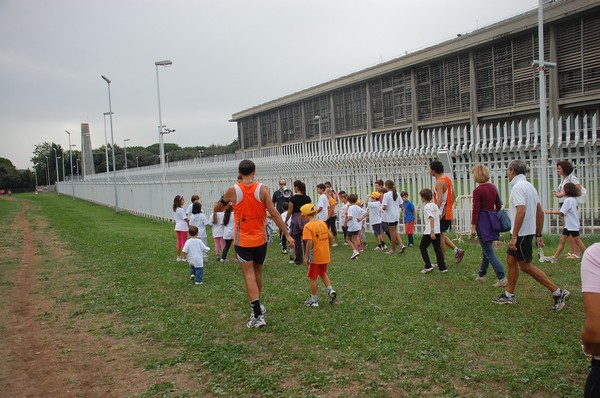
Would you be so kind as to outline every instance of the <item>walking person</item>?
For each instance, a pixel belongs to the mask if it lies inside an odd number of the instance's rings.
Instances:
[[[210,250],[198,236],[198,228],[193,225],[189,225],[189,231],[190,239],[187,240],[182,250],[182,252],[190,266],[190,279],[197,285],[203,284],[204,270],[204,258]]]
[[[182,259],[181,253],[187,239],[188,229],[188,219],[185,214],[183,206],[185,202],[183,195],[176,195],[174,199],[172,208],[173,208],[175,224],[175,229],[177,241],[176,247],[177,255],[176,261],[181,263]]]
[[[238,170],[242,180],[237,184],[228,188],[221,199],[215,204],[214,212],[222,211],[231,203],[233,207],[235,221],[234,236],[234,245],[236,256],[242,271],[252,312],[250,319],[247,323],[247,328],[258,328],[267,325],[264,316],[265,309],[260,302],[260,297],[262,290],[263,265],[266,258],[268,237],[267,232],[266,210],[271,214],[276,225],[282,230],[289,243],[293,246],[293,240],[289,233],[285,224],[280,215],[274,207],[268,187],[254,180],[256,172],[256,165],[250,160],[242,160],[239,165]]]
[[[581,280],[583,301],[585,313],[585,319],[584,328],[581,336],[582,344],[582,349],[585,354],[592,356],[591,360],[591,364],[584,391],[584,398],[600,398],[600,322],[598,321],[600,318],[600,243],[596,243],[592,245],[583,253],[581,265]]]
[[[498,304],[515,304],[517,300],[514,293],[519,276],[519,269],[531,276],[539,283],[546,287],[552,294],[554,311],[558,312],[563,308],[570,295],[568,290],[560,288],[552,282],[545,272],[532,264],[533,252],[532,242],[535,235],[537,247],[543,247],[544,243],[541,232],[544,224],[544,214],[537,191],[533,185],[526,179],[527,165],[521,160],[514,160],[509,163],[508,174],[511,190],[509,200],[509,214],[512,222],[511,237],[509,242],[507,255],[508,271],[508,285],[506,291],[492,301]]]
[[[383,195],[382,206],[382,222],[386,223],[388,227],[391,241],[391,250],[386,252],[386,254],[396,254],[396,246],[399,245],[399,253],[403,253],[405,251],[405,247],[403,244],[397,231],[397,227],[400,215],[400,197],[397,192],[393,181],[387,180],[385,183],[385,187],[388,191]]]
[[[233,241],[234,231],[235,222],[233,214],[233,209],[230,203],[224,211],[223,221],[224,229],[223,233],[223,237],[225,244],[221,254],[220,262],[224,262],[227,261],[227,255]]]
[[[424,268],[420,272],[424,274],[430,272],[437,266],[440,272],[445,273],[448,271],[441,248],[440,215],[440,211],[436,204],[432,201],[433,197],[432,191],[426,188],[420,191],[420,196],[424,205],[423,212],[423,218],[425,226],[424,232],[419,247],[424,264]],[[433,246],[437,262],[435,265],[431,263],[427,248],[432,244]]]
[[[321,220],[326,222],[328,217],[329,202],[327,196],[325,192],[326,188],[324,184],[318,184],[316,187],[318,197],[316,206],[317,210],[317,217]]]
[[[408,246],[411,247],[414,245],[414,232],[415,216],[414,218],[415,207],[413,203],[409,199],[408,192],[402,191],[400,195],[402,200],[403,218],[404,219],[405,233],[407,237],[408,242]]]
[[[476,281],[484,282],[490,263],[496,274],[497,279],[493,286],[497,287],[506,286],[508,282],[505,276],[505,272],[503,267],[496,255],[494,249],[494,241],[499,240],[499,232],[492,230],[492,223],[497,217],[496,212],[500,211],[502,207],[502,203],[499,196],[497,188],[493,184],[489,182],[490,176],[489,170],[484,164],[479,164],[474,166],[471,172],[472,177],[478,185],[472,193],[472,209],[471,232],[472,236],[477,235],[482,251],[482,258],[480,267]]]
[[[222,251],[225,245],[225,241],[223,236],[224,232],[224,212],[222,211],[220,212],[213,212],[212,223],[211,225],[212,229],[212,233],[214,244],[215,249],[216,261],[220,261],[221,257]]]
[[[565,184],[570,183],[574,184],[579,192],[581,189],[581,185],[579,179],[573,174],[574,166],[567,160],[563,160],[558,162],[557,163],[557,172],[560,177],[561,175],[561,181],[557,188],[553,193],[561,206],[568,197],[564,189]],[[579,259],[582,252],[576,243],[573,237],[568,236],[569,250],[566,256],[567,259]]]
[[[361,251],[360,246],[360,234],[362,222],[368,213],[357,204],[358,198],[356,194],[347,194],[348,208],[346,219],[347,233],[346,241],[352,252],[350,259],[355,259],[359,256]]]
[[[433,192],[434,194],[434,201],[440,210],[441,214],[441,229],[442,239],[441,243],[442,251],[445,255],[445,247],[448,246],[453,250],[455,257],[455,261],[457,264],[461,262],[464,256],[464,250],[457,247],[447,235],[446,233],[451,227],[452,220],[453,192],[453,186],[452,181],[449,176],[445,175],[443,164],[439,161],[432,161],[430,164],[430,175],[437,179],[435,185]]]
[[[272,200],[277,210],[282,216],[284,220],[286,217],[283,212],[287,212],[287,208],[289,204],[289,200],[291,191],[287,189],[286,183],[286,179],[279,179],[279,188],[274,191],[273,195]],[[281,230],[278,234],[279,235],[282,252],[283,254],[287,254],[287,242]]]
[[[334,196],[334,191],[330,188],[326,188],[325,193],[327,197],[328,201],[328,217],[326,223],[330,229],[333,237],[333,243],[332,247],[338,247],[337,227],[336,223],[337,219],[336,210],[337,199]]]
[[[286,224],[287,224],[291,218],[291,230],[290,232],[293,237],[295,243],[294,248],[295,257],[293,261],[290,258],[290,262],[299,265],[303,264],[303,252],[302,233],[305,221],[301,216],[300,208],[304,205],[312,202],[310,197],[306,193],[306,186],[301,180],[295,180],[293,184],[294,188],[294,195],[291,196],[287,216],[285,220]]]
[[[377,245],[374,249],[375,251],[379,251],[383,250],[384,245],[383,236],[383,231],[381,227],[382,223],[381,214],[381,208],[382,206],[379,200],[381,195],[378,191],[373,191],[365,200],[368,212],[369,222],[376,238]]]

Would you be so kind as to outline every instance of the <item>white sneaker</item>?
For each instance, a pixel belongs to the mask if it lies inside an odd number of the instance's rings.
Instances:
[[[544,258],[545,262],[553,263],[557,263],[557,257],[553,256],[548,256]]]
[[[353,252],[351,256],[351,259],[353,259],[357,258],[360,254],[360,252],[356,250],[353,250]]]
[[[195,285],[201,285],[204,283],[202,282],[195,282]]]
[[[262,315],[257,318],[256,319],[253,315],[250,319],[247,324],[247,327],[250,328],[258,328],[266,326],[266,322],[263,315]]]
[[[305,302],[305,304],[306,306],[314,308],[319,307],[319,305],[318,301],[313,300],[311,296],[310,298],[309,297]]]
[[[330,303],[333,304],[334,304],[337,299],[337,295],[336,291],[332,289],[333,290],[329,291],[328,295],[330,299]]]
[[[486,277],[484,276],[477,276],[475,280],[478,282],[482,282],[485,281]]]
[[[176,262],[177,260],[177,262],[181,262],[182,260],[181,256],[177,256]]]
[[[340,245],[338,243],[334,243],[333,245],[332,243],[332,247],[337,247]]]
[[[507,286],[508,283],[507,278],[503,278],[503,279],[498,280],[491,286],[496,287],[500,287]]]

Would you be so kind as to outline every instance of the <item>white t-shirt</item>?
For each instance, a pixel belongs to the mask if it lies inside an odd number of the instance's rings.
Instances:
[[[441,232],[440,223],[440,211],[438,207],[435,203],[431,202],[425,205],[423,209],[424,214],[423,223],[425,224],[424,235],[431,235],[431,226],[429,218],[432,217],[434,221],[434,234],[438,234]]]
[[[381,202],[378,201],[380,200],[371,200],[373,201],[369,201],[367,205],[369,213],[369,220],[371,225],[374,225],[379,224],[382,222],[381,211],[382,206]]]
[[[512,225],[514,227],[517,206],[525,206],[525,214],[518,236],[523,236],[534,235],[536,228],[537,206],[540,202],[540,199],[534,186],[526,180],[526,176],[521,174],[513,177],[512,181],[510,182],[511,190],[509,200],[509,213]],[[511,227],[511,229],[511,235],[513,232]]]
[[[287,217],[288,211],[285,211],[281,213],[281,216],[284,222],[286,222],[285,221]],[[288,219],[286,226],[287,224],[288,231],[290,230],[291,226],[291,216],[289,220]]]
[[[344,203],[340,206],[339,217],[339,221],[341,226],[345,226],[347,217],[348,208],[349,204],[348,203]]]
[[[224,212],[217,212],[216,215],[216,223],[212,223],[212,232],[213,238],[223,237],[224,231],[224,227],[223,222]]]
[[[569,231],[579,231],[580,227],[580,224],[578,212],[577,202],[576,198],[572,197],[567,197],[564,201],[559,211],[563,214],[565,223],[565,228]]]
[[[191,238],[186,241],[183,248],[182,252],[186,253],[188,261],[190,265],[196,268],[202,268],[204,259],[204,253],[207,253],[211,250],[204,243],[201,239],[197,238]]]
[[[359,231],[362,226],[362,221],[358,221],[358,218],[362,217],[366,212],[366,211],[357,205],[349,205],[347,215],[348,213],[348,219],[347,224],[349,232]]]
[[[198,236],[201,238],[207,238],[206,226],[209,225],[209,221],[203,213],[199,213],[197,214],[193,214],[190,218],[190,225],[194,225],[198,228],[199,232]]]
[[[329,202],[327,197],[325,194],[321,194],[318,199],[317,205],[317,209],[321,208],[321,209],[317,214],[317,218],[324,221],[327,221],[328,216],[328,212]]]
[[[186,217],[184,209],[182,207],[178,207],[175,212],[174,214],[175,224],[175,231],[188,231],[188,225],[186,221]]]
[[[401,196],[398,193],[395,201],[393,198],[393,191],[389,191],[384,194],[383,198],[382,205],[386,207],[382,212],[382,221],[390,223],[397,222],[399,221],[400,213]]]
[[[234,214],[232,210],[228,224],[224,225],[223,238],[226,240],[231,240],[233,239],[234,231],[235,220],[234,219]]]

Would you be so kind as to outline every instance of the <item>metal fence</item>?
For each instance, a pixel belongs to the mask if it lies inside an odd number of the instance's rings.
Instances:
[[[429,161],[438,157],[445,165],[446,173],[453,177],[458,209],[454,222],[456,231],[464,231],[470,227],[470,199],[470,195],[476,185],[470,174],[471,168],[478,163],[485,163],[491,170],[491,180],[498,188],[503,201],[507,202],[509,190],[507,167],[510,161],[518,158],[527,162],[531,168],[527,178],[537,185],[541,169],[548,169],[550,187],[538,190],[549,192],[560,183],[556,170],[556,161],[567,159],[575,165],[575,173],[588,190],[588,202],[579,208],[583,234],[591,233],[599,229],[600,132],[596,113],[560,118],[556,124],[550,121],[548,164],[540,164],[539,122],[535,119],[517,122],[485,124],[472,128],[466,127],[442,128],[419,131],[413,137],[411,131],[396,131],[299,143],[232,154],[170,163],[163,174],[157,166],[118,171],[116,184],[120,209],[136,214],[154,218],[172,219],[172,202],[175,195],[182,194],[188,201],[192,194],[199,194],[208,214],[227,187],[236,182],[238,161],[247,158],[253,160],[257,166],[256,179],[275,189],[280,178],[286,179],[290,188],[296,178],[306,183],[308,194],[316,199],[316,184],[330,180],[334,189],[358,194],[361,201],[373,190],[373,182],[378,179],[395,181],[397,189],[407,191],[411,199],[420,210],[418,191],[425,187],[432,188],[435,182],[429,173]],[[86,181],[75,183],[75,197],[114,207],[115,194],[113,176],[105,173],[87,177]],[[71,196],[71,183],[59,183],[58,191]],[[558,204],[553,197],[547,197],[545,202],[557,209]],[[558,227],[555,219],[546,219],[552,222],[554,232]],[[416,224],[417,231],[421,231],[422,225],[419,218]],[[413,142],[423,143],[417,148]]]

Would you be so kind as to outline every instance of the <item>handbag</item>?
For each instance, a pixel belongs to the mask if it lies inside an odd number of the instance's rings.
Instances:
[[[587,201],[587,189],[580,185],[580,195],[576,197],[576,198],[578,205],[581,205],[586,203]]]
[[[504,209],[502,209],[496,212],[496,213],[500,226],[500,228],[499,232],[506,232],[510,231],[512,226],[510,218],[507,211]]]

